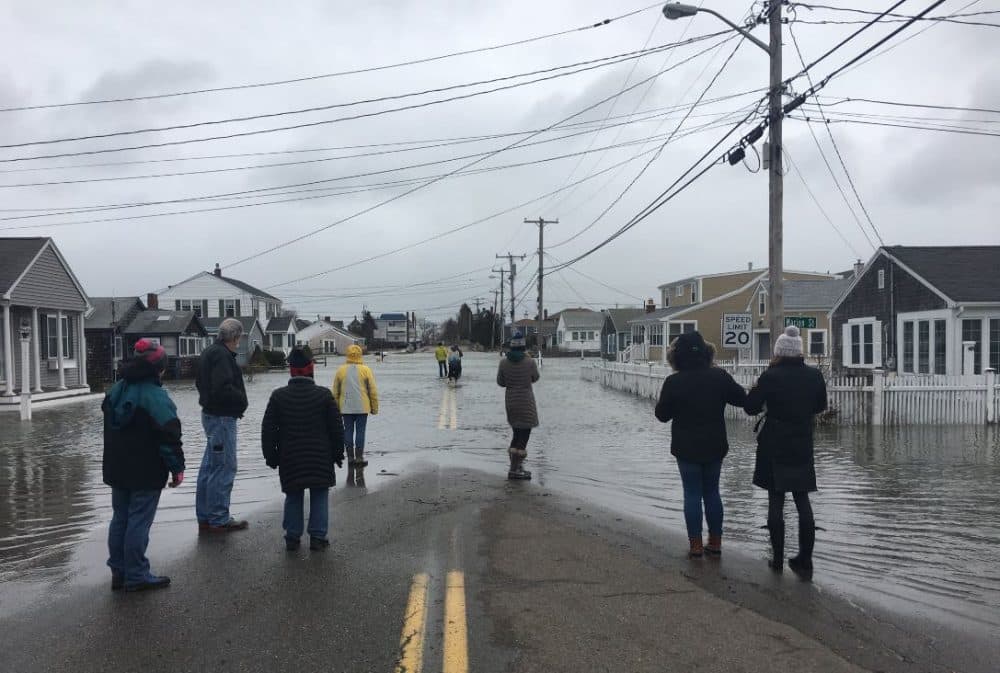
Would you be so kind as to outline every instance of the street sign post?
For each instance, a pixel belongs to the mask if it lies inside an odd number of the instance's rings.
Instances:
[[[722,347],[728,349],[737,350],[750,348],[752,336],[752,315],[749,313],[727,313],[723,314],[722,327]]]
[[[817,326],[817,321],[815,317],[797,316],[786,316],[784,322],[785,327],[793,325],[801,329],[815,329]]]

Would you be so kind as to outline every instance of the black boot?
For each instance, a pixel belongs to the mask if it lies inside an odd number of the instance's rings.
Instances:
[[[785,524],[783,520],[768,523],[769,536],[772,549],[772,557],[768,565],[774,571],[779,573],[783,571],[784,559]]]
[[[799,554],[795,557],[789,560],[789,566],[792,571],[801,578],[805,580],[811,580],[813,575],[813,566],[812,557],[815,541],[815,537],[816,527],[813,521],[800,522],[799,529]]]

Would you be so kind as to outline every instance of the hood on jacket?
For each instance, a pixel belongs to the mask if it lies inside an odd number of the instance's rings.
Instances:
[[[346,360],[348,364],[363,364],[363,351],[361,347],[355,344],[348,347],[346,351]]]
[[[141,384],[146,383],[160,384],[158,373],[153,364],[141,358],[136,358],[126,363],[122,370],[123,379],[111,389],[108,395],[111,413],[110,418],[112,426],[116,430],[128,426],[133,420],[142,396],[142,389]]]
[[[525,359],[526,355],[526,351],[522,348],[513,348],[509,350],[506,356],[509,361],[516,363],[521,361]]]

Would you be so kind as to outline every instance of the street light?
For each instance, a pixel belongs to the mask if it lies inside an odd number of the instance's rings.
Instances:
[[[769,276],[768,309],[770,317],[769,330],[772,343],[784,330],[783,283],[783,180],[782,157],[782,45],[781,0],[770,0],[769,5],[770,46],[752,35],[745,29],[713,10],[680,3],[668,3],[663,8],[663,15],[670,20],[692,17],[700,13],[706,13],[716,17],[766,52],[770,58],[769,113],[768,125],[769,135]]]

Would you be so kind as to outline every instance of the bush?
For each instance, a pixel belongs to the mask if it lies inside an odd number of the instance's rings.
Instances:
[[[267,365],[273,367],[279,367],[284,365],[286,361],[285,354],[281,351],[275,351],[269,350],[263,352],[264,360]]]

